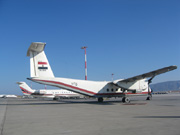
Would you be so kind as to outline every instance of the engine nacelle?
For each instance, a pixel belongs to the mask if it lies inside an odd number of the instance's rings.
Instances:
[[[142,93],[142,90],[140,89],[135,89],[137,90],[132,90],[132,93]]]
[[[142,90],[138,89],[134,91],[136,92],[134,93],[142,93]]]
[[[46,94],[46,90],[37,90],[36,89],[35,94],[40,94],[41,95]]]

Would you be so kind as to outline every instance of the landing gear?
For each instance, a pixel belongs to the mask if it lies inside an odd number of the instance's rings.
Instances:
[[[103,102],[103,98],[101,97],[99,97],[98,100],[98,102]]]
[[[149,96],[145,99],[148,100],[152,100],[152,95],[147,95]]]
[[[123,97],[122,100],[123,103],[130,103],[130,99],[126,97]]]
[[[53,98],[53,100],[58,100],[58,98]]]
[[[154,91],[150,89],[152,88],[149,87],[149,85],[152,81],[152,80],[155,76],[155,75],[151,77],[148,81],[148,98],[147,96],[146,100],[152,100],[152,93],[150,93]]]

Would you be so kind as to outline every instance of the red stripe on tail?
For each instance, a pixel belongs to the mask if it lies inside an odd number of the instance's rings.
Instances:
[[[38,64],[47,65],[47,62],[38,62]]]

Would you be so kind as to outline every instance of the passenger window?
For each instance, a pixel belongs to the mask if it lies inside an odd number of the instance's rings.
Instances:
[[[109,92],[109,89],[107,89],[107,92]]]

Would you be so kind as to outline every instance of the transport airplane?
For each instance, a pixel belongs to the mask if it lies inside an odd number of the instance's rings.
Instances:
[[[0,98],[4,98],[6,96],[4,95],[0,95]]]
[[[15,95],[9,95],[3,94],[5,95],[0,95],[0,98],[17,98],[17,96]]]
[[[40,90],[34,90],[29,87],[25,82],[17,82],[17,83],[22,91],[23,94],[27,96],[39,97],[44,98],[53,98],[53,100],[57,100],[59,98],[69,98],[71,97],[76,98],[80,98],[80,95],[76,93],[70,91],[64,90],[48,90],[44,89]]]
[[[177,68],[177,66],[172,66],[166,67],[156,70],[143,74],[139,75],[126,79],[121,79],[113,81],[96,81],[82,80],[74,79],[62,78],[54,77],[54,75],[51,68],[47,58],[45,54],[44,50],[46,43],[36,42],[32,42],[27,52],[27,56],[30,56],[30,70],[31,78],[26,78],[28,79],[35,82],[42,84],[44,84],[66,89],[73,92],[92,97],[94,97],[98,98],[98,102],[103,102],[103,98],[106,97],[122,97],[122,102],[126,102],[126,103],[130,102],[129,96],[132,96],[147,95],[147,100],[151,100],[152,96],[151,91],[151,87],[150,89],[149,85],[154,77],[160,74],[173,70]]]

